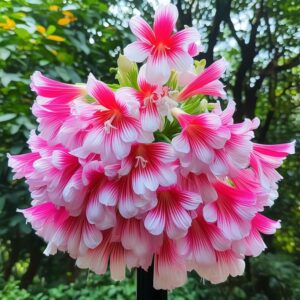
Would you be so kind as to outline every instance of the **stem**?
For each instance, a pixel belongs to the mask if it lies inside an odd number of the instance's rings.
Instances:
[[[138,268],[137,271],[137,300],[167,300],[167,291],[165,290],[158,290],[154,289],[153,284],[153,262],[152,264],[149,268],[148,271],[144,271],[142,268]]]

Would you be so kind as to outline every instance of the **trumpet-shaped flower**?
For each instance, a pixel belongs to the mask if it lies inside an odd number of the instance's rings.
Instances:
[[[86,157],[90,152],[101,154],[102,159],[111,161],[113,155],[117,159],[121,159],[129,154],[131,148],[131,144],[139,139],[143,140],[144,136],[142,135],[140,122],[138,118],[138,111],[139,103],[132,99],[120,99],[118,94],[116,95],[107,85],[100,81],[96,80],[94,76],[90,74],[87,86],[88,94],[94,98],[97,102],[90,104],[84,104],[78,107],[78,114],[81,114],[82,121],[88,123],[90,128],[86,130],[86,135],[81,149],[74,153],[80,153]]]
[[[155,14],[153,30],[144,19],[138,16],[133,17],[130,21],[130,29],[137,38],[138,40],[127,46],[124,50],[125,55],[131,60],[137,62],[142,62],[147,59],[146,68],[146,77],[147,81],[153,84],[165,83],[168,79],[171,73],[171,69],[182,71],[189,68],[193,62],[192,56],[195,56],[195,49],[191,50],[190,45],[193,43],[199,42],[200,37],[199,34],[195,28],[186,28],[172,35],[178,16],[178,12],[176,6],[171,4],[159,7]]]
[[[177,101],[183,101],[190,97],[201,94],[203,95],[207,95],[224,98],[226,96],[223,85],[219,79],[225,71],[227,64],[224,59],[220,59],[207,68],[203,70],[199,75],[189,76],[189,82],[180,92],[177,97]]]
[[[208,165],[214,162],[216,155],[216,150],[223,148],[226,142],[230,137],[230,130],[225,126],[223,126],[219,116],[213,113],[205,113],[198,115],[190,115],[183,112],[178,109],[172,109],[178,121],[182,128],[182,131],[172,140],[172,144],[175,150],[178,154],[180,158],[182,166],[189,169],[194,172],[206,171],[204,170],[208,168]]]
[[[142,66],[139,72],[138,77],[138,83],[139,91],[132,88],[123,88],[119,91],[121,92],[125,98],[127,96],[135,98],[140,104],[140,116],[141,126],[144,131],[154,132],[162,127],[164,122],[163,118],[167,116],[169,120],[172,120],[171,109],[177,106],[179,104],[169,97],[168,92],[168,87],[156,84],[151,84],[146,80],[145,71],[146,71],[145,66]]]
[[[154,235],[159,235],[165,230],[168,236],[173,239],[181,237],[186,235],[188,229],[191,225],[192,219],[189,211],[196,210],[202,201],[200,195],[192,192],[182,191],[173,186],[169,188],[160,188],[157,193],[158,204],[155,207],[148,211],[145,220],[145,226],[148,231]]]

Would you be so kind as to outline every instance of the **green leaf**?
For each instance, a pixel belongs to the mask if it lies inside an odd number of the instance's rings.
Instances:
[[[206,61],[207,60],[203,59],[199,61],[195,60],[194,64],[195,66],[196,73],[198,74],[202,71],[203,71],[206,65]]]
[[[48,60],[41,60],[40,62],[39,60],[39,65],[42,66],[44,66],[50,63]]]
[[[1,81],[4,87],[7,87],[10,83],[12,81],[24,81],[21,78],[19,73],[8,73],[2,72],[1,77]]]
[[[82,40],[82,38],[79,40],[78,40],[73,37],[70,36],[68,37],[69,39],[79,51],[83,52],[88,55],[89,53],[90,55],[90,50],[87,45],[85,41]]]
[[[49,25],[51,26],[48,26],[46,33],[47,35],[51,35],[52,34],[56,31],[56,27],[53,25]]]
[[[127,86],[132,87],[138,90],[139,88],[138,83],[137,85],[138,69],[137,64],[132,62],[129,60],[123,55],[119,55],[119,57],[117,61],[118,65],[116,78],[119,82],[121,87],[122,86]]]
[[[0,48],[0,58],[1,60],[5,60],[10,56],[11,52],[5,48]]]
[[[58,60],[67,64],[72,64],[74,60],[74,59],[73,55],[66,52],[59,52],[57,56]]]
[[[190,114],[199,114],[201,111],[202,110],[200,104],[201,100],[203,96],[195,96],[184,102],[181,107],[184,111]]]
[[[20,214],[17,214],[11,218],[9,222],[9,226],[13,227],[20,223],[24,221],[24,217]]]
[[[70,81],[71,77],[70,79],[70,75],[65,68],[61,67],[55,67],[55,70],[60,77],[65,81]]]
[[[22,28],[15,28],[15,32],[18,36],[19,37],[22,39],[26,40],[27,39],[31,36],[29,32],[26,29]]]
[[[14,113],[6,113],[8,114],[1,115],[0,118],[0,122],[5,122],[11,120],[16,117],[16,114]]]

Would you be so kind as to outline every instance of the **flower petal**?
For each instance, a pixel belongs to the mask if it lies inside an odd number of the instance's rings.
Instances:
[[[180,92],[177,98],[180,102],[181,101],[187,98],[195,95],[198,93],[197,91],[210,83],[220,78],[223,73],[225,72],[227,64],[224,59],[220,59],[211,65],[202,72],[189,84]]]
[[[144,42],[152,42],[154,38],[154,33],[150,26],[149,25],[142,17],[138,16],[135,16],[130,19],[129,24],[131,30],[134,35],[140,40]]]
[[[171,45],[175,47],[179,47],[188,46],[187,48],[198,48],[196,43],[199,43],[200,41],[200,35],[196,28],[192,27],[189,27],[177,32],[170,38],[171,42]],[[192,49],[193,54],[195,54],[195,49]]]
[[[185,133],[180,133],[180,134],[173,138],[171,143],[174,148],[177,152],[184,153],[189,153],[190,151],[190,144],[188,138],[183,134]]]
[[[193,61],[193,60],[191,56],[187,53],[182,50],[175,50],[177,51],[172,51],[168,53],[168,60],[170,64],[171,67],[178,71],[184,71],[190,68],[191,65],[192,67]]]
[[[115,103],[115,97],[113,91],[104,83],[96,79],[93,74],[90,73],[88,77],[87,88],[88,94],[97,100],[97,102],[105,107],[111,107],[111,103]]]
[[[154,19],[154,32],[157,40],[160,41],[164,41],[168,38],[169,38],[173,31],[177,20],[178,18],[178,11],[175,5],[171,4],[167,4],[169,5],[160,6],[156,11]]]
[[[168,63],[167,55],[158,53],[155,53],[149,57],[146,66],[146,79],[149,83],[154,84],[161,84],[161,85],[167,82],[171,73],[171,69]]]
[[[149,55],[151,51],[151,46],[148,44],[144,42],[140,41],[136,41],[128,45],[124,48],[124,55],[129,59],[136,62],[143,62]]]
[[[141,111],[141,121],[142,129],[146,131],[154,132],[160,128],[162,121],[162,119],[157,109],[157,107],[155,104],[151,103],[150,104],[144,107]]]
[[[165,219],[165,215],[163,211],[156,209],[154,209],[148,213],[144,221],[145,228],[152,234],[155,235],[159,235],[163,232],[165,225],[166,220]]]

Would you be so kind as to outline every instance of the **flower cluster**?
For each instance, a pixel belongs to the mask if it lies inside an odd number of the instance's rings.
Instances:
[[[68,252],[80,268],[88,268],[99,274],[105,273],[109,265],[112,279],[123,280],[126,268],[141,267],[146,270],[154,261],[154,287],[158,289],[172,289],[185,283],[188,271],[194,270],[202,277],[213,283],[223,282],[229,275],[235,276],[243,274],[245,256],[257,256],[266,248],[260,234],[273,234],[281,224],[262,215],[264,207],[272,205],[277,196],[277,182],[282,178],[276,170],[280,166],[287,155],[294,152],[294,143],[275,145],[263,145],[253,142],[254,130],[260,125],[257,118],[234,124],[233,118],[235,103],[229,100],[225,109],[219,102],[208,102],[203,95],[222,98],[226,96],[223,85],[219,79],[226,69],[226,63],[222,58],[206,68],[199,62],[194,63],[193,59],[202,48],[199,42],[199,34],[194,27],[173,33],[178,14],[176,7],[170,4],[159,8],[156,12],[152,29],[141,17],[135,16],[130,21],[130,27],[137,40],[127,46],[118,61],[117,78],[120,84],[110,87],[90,74],[86,84],[65,84],[50,79],[37,72],[33,74],[31,87],[38,95],[32,110],[39,124],[38,133],[32,132],[28,142],[31,153],[9,156],[9,164],[14,170],[16,179],[25,177],[31,193],[33,201],[30,208],[20,210],[36,231],[47,243],[46,255],[55,254],[57,250]],[[144,63],[139,70],[136,63]]]

